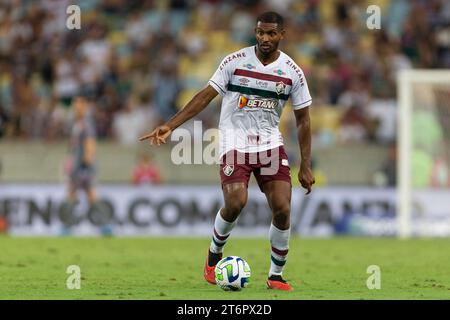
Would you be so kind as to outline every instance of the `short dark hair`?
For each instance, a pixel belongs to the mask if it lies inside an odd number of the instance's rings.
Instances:
[[[257,17],[256,23],[260,22],[265,23],[276,23],[280,29],[283,29],[284,25],[284,21],[283,17],[279,14],[275,12],[271,11],[267,12],[265,12]]]

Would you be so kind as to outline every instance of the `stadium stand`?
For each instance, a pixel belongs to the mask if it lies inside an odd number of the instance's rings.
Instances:
[[[386,28],[370,31],[366,26],[368,1],[315,1],[270,0],[224,1],[207,0],[189,1],[171,0],[153,1],[107,0],[79,1],[82,14],[82,30],[69,30],[65,27],[67,0],[21,0],[0,4],[0,148],[4,164],[4,181],[38,180],[53,181],[60,179],[56,167],[60,169],[71,118],[70,101],[79,92],[90,94],[96,101],[95,117],[98,137],[102,142],[98,160],[101,164],[100,180],[106,182],[128,181],[130,173],[114,170],[114,164],[106,161],[111,154],[126,168],[135,162],[138,135],[169,118],[188,101],[194,92],[204,86],[222,58],[231,51],[253,44],[253,26],[257,14],[269,8],[277,8],[287,19],[287,39],[281,49],[293,57],[304,70],[314,101],[312,113],[316,162],[331,184],[370,182],[369,170],[380,165],[386,157],[388,146],[395,138],[396,91],[395,78],[397,70],[412,68],[450,68],[450,54],[448,40],[449,2],[436,0],[426,1],[378,1]],[[187,176],[174,166],[163,172],[167,182],[203,182],[216,179],[216,173]],[[286,112],[281,126],[291,151],[295,155],[296,139],[293,130],[291,113]],[[220,108],[218,99],[199,117],[207,127],[216,127]],[[344,158],[352,165],[364,165],[356,177],[341,178],[334,163],[344,163]],[[44,170],[29,172],[30,159],[22,158],[23,152],[43,160]],[[165,155],[156,155],[156,162]],[[201,170],[216,170],[200,166]]]

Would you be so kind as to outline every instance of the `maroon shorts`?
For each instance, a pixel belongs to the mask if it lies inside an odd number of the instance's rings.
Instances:
[[[222,187],[227,184],[237,182],[244,182],[247,187],[252,171],[254,175],[261,191],[263,191],[263,186],[266,182],[278,180],[286,181],[291,184],[290,168],[288,162],[288,158],[283,146],[279,146],[279,147],[269,150],[256,153],[242,153],[235,150],[231,150],[221,158],[220,167],[220,172]]]

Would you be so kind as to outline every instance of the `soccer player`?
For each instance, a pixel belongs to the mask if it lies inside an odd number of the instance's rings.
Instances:
[[[75,118],[71,133],[69,149],[70,153],[69,162],[66,168],[69,177],[68,194],[68,202],[73,205],[77,200],[77,193],[79,189],[86,193],[88,200],[91,205],[95,204],[97,200],[97,196],[93,181],[94,177],[94,167],[96,143],[96,135],[93,120],[90,113],[90,104],[86,97],[82,96],[75,96],[72,104]]]
[[[220,168],[220,172],[224,201],[224,205],[217,213],[214,224],[213,235],[204,269],[204,277],[211,284],[215,284],[214,267],[222,257],[223,249],[242,209],[246,205],[249,176],[253,172],[261,191],[265,194],[273,215],[269,231],[271,247],[271,262],[267,282],[268,288],[289,291],[293,290],[292,286],[283,279],[282,275],[287,259],[290,234],[290,215],[291,183],[290,170],[287,157],[283,147],[283,140],[278,126],[283,108],[287,100],[291,97],[297,125],[297,131],[301,156],[301,161],[298,179],[309,195],[315,182],[311,168],[311,139],[309,109],[312,101],[302,69],[287,55],[278,49],[279,43],[284,37],[285,33],[282,16],[274,12],[266,12],[257,18],[255,32],[257,45],[244,48],[225,57],[205,88],[195,95],[189,103],[165,124],[158,127],[148,134],[140,138],[158,146],[165,142],[173,130],[199,113],[219,94],[223,97],[219,128]]]

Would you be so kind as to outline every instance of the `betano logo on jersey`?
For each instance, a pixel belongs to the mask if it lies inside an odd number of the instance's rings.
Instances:
[[[278,105],[278,100],[272,99],[250,99],[243,96],[240,96],[239,101],[239,109],[243,109],[245,107],[252,108],[256,108],[271,109],[269,110],[275,109]]]

